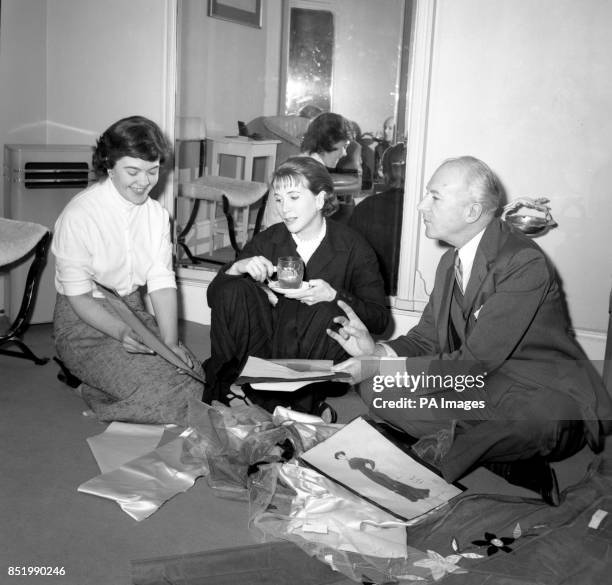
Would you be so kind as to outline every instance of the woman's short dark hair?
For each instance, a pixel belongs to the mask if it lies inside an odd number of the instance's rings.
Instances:
[[[171,149],[168,141],[162,131],[156,123],[142,116],[130,116],[122,119],[114,123],[101,135],[97,141],[92,160],[92,165],[97,178],[101,179],[108,174],[108,170],[113,168],[118,160],[126,156],[142,159],[151,162],[159,159],[161,167],[171,157]]]
[[[334,192],[334,187],[332,177],[324,166],[316,160],[307,156],[296,156],[288,159],[279,166],[275,171],[270,182],[271,190],[282,188],[298,184],[302,184],[316,195],[322,191],[325,192],[324,204],[322,210],[323,217],[328,217],[337,211],[339,207],[339,203]]]
[[[326,152],[333,152],[335,144],[342,141],[346,141],[350,140],[350,131],[348,123],[341,115],[333,113],[322,113],[311,121],[303,138],[301,147],[302,151],[308,154]]]

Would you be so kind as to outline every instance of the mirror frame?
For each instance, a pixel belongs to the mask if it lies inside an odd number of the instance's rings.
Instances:
[[[392,308],[401,311],[421,313],[430,298],[418,269],[419,251],[419,243],[424,234],[417,209],[426,185],[426,156],[429,96],[431,77],[431,69],[437,0],[413,0],[412,13],[412,39],[410,43],[405,115],[406,119],[407,153],[402,235],[400,251],[400,261],[397,296],[393,299]]]
[[[161,122],[161,126],[174,149],[176,130],[175,125],[177,90],[178,92],[178,44],[178,0],[165,0],[166,8],[166,23],[165,50],[166,58],[164,75],[165,83],[165,91],[162,97],[163,102],[162,107],[164,118]],[[165,187],[158,200],[168,211],[172,219],[174,215],[174,198],[178,187],[176,174],[173,168],[169,173]]]

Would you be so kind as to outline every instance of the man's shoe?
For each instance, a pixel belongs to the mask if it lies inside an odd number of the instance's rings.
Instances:
[[[492,463],[485,465],[486,468],[500,476],[510,483],[539,493],[544,501],[551,506],[559,506],[561,501],[558,484],[555,472],[550,463],[541,458],[537,457],[531,459],[513,462],[514,463]]]

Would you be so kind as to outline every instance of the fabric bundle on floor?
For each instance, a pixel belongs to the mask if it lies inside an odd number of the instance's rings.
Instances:
[[[127,512],[148,515],[175,493],[188,489],[201,474],[218,496],[249,500],[249,518],[245,518],[245,530],[251,529],[261,540],[288,541],[344,576],[361,583],[406,582],[434,583],[451,574],[454,585],[484,585],[495,581],[496,585],[583,585],[607,582],[610,569],[609,552],[612,540],[612,459],[605,453],[594,460],[581,482],[566,490],[560,507],[551,507],[538,499],[465,492],[414,522],[402,522],[298,461],[299,455],[337,432],[343,425],[327,425],[317,417],[280,409],[273,415],[258,407],[246,406],[232,408],[195,403],[190,406],[190,427],[180,437],[114,472],[124,472],[126,466],[141,474],[140,481],[125,482],[114,496]],[[275,583],[271,575],[290,577],[274,564],[272,549],[230,549],[168,559],[156,559],[133,564],[142,584],[171,583],[186,585],[215,577],[215,583],[256,582],[256,578]],[[143,493],[142,482],[155,468],[156,480]],[[303,583],[333,583],[337,573],[324,573],[320,580]],[[88,493],[99,493],[102,475]],[[164,581],[154,581],[152,575],[163,575]]]

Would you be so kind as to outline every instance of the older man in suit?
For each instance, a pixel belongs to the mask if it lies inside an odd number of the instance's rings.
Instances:
[[[499,181],[487,165],[472,156],[446,160],[433,174],[419,207],[428,236],[453,246],[440,259],[431,296],[418,324],[405,335],[385,343],[376,343],[348,305],[338,302],[348,316],[336,318],[341,329],[327,332],[354,357],[335,367],[350,372],[355,382],[373,378],[374,384],[361,384],[361,397],[381,417],[419,440],[412,448],[438,466],[448,482],[456,480],[481,463],[513,483],[539,491],[546,502],[557,506],[560,492],[550,462],[567,458],[587,444],[596,452],[603,448],[604,435],[611,431],[612,401],[596,371],[572,336],[559,281],[551,263],[538,245],[497,218],[502,196]],[[395,385],[381,383],[390,372],[390,364],[396,364]],[[381,359],[392,356],[406,359],[401,361]]]

